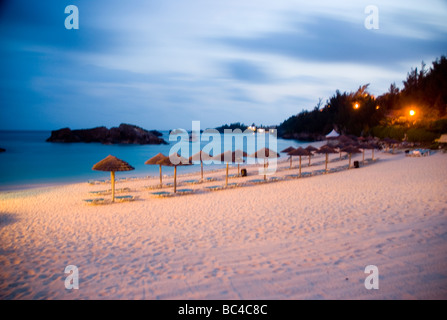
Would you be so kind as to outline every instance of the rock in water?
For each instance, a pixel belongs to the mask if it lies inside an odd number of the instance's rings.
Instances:
[[[50,142],[60,142],[65,143],[84,142],[88,143],[93,142],[98,142],[104,144],[138,144],[142,145],[149,144],[168,144],[164,139],[160,138],[152,132],[133,125],[126,124],[122,124],[118,127],[114,127],[108,130],[106,127],[98,127],[90,129],[72,130],[69,128],[65,128],[53,131],[52,131],[51,136],[45,141]]]
[[[0,148],[0,153],[7,151],[5,150],[7,149]]]

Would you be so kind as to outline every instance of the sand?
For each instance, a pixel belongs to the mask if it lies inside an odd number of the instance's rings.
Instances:
[[[153,197],[143,186],[158,184],[158,178],[118,182],[117,187],[131,187],[130,193],[138,197],[135,201],[102,205],[87,205],[81,199],[91,198],[88,191],[105,189],[107,185],[76,184],[0,193],[0,299],[314,299],[447,299],[447,154],[437,153],[428,157],[415,158],[376,152],[379,159],[360,168],[303,178],[260,184],[250,184],[240,187],[212,192],[204,190],[204,186],[222,185],[224,180],[178,188],[196,188],[196,194],[164,198]],[[367,276],[364,271],[367,265],[376,265],[379,272],[379,289],[366,290],[364,283]],[[79,272],[79,289],[65,289],[65,269],[68,265],[76,265]],[[287,169],[289,162],[284,160],[275,176],[280,178],[299,171]],[[312,160],[318,165],[303,168],[303,173],[323,169],[321,156]],[[263,176],[253,176],[230,179],[230,182],[242,182]],[[223,180],[224,170],[204,173]],[[346,160],[330,162],[330,168],[348,164]],[[179,181],[200,177],[190,174],[178,177]],[[255,170],[249,166],[249,173],[255,174]],[[360,154],[352,160],[362,160]],[[331,159],[337,160],[338,155],[331,155]]]

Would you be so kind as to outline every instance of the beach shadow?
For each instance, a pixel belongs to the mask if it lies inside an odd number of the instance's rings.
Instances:
[[[0,229],[8,225],[10,225],[19,221],[19,220],[15,214],[4,213],[0,213]]]

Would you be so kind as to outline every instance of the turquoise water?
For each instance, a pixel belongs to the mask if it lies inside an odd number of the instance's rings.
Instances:
[[[169,142],[168,130],[163,132],[163,138],[170,144],[166,145],[104,145],[97,143],[49,143],[45,141],[50,135],[51,131],[0,131],[0,147],[6,149],[5,153],[0,153],[0,190],[17,189],[35,186],[88,181],[94,179],[108,179],[110,175],[106,172],[93,171],[92,166],[110,154],[115,156],[127,162],[134,167],[135,171],[117,172],[117,178],[130,177],[141,177],[158,174],[158,166],[144,165],[145,161],[160,152],[166,155],[170,155],[170,150],[177,142]],[[280,151],[290,146],[305,146],[309,144],[290,140],[276,139],[276,150]],[[179,173],[198,171],[200,165],[179,168]],[[232,149],[231,142],[225,144],[222,140],[222,151]],[[162,174],[173,175],[173,168],[165,167]],[[210,165],[204,169],[216,169],[224,165]],[[271,146],[274,146],[275,140],[271,139]],[[202,147],[209,142],[201,142]],[[266,136],[267,144],[269,141],[268,134]]]

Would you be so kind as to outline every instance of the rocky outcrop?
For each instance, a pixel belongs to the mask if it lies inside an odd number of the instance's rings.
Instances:
[[[50,142],[56,142],[69,143],[84,142],[88,143],[93,142],[98,142],[104,144],[138,144],[142,145],[149,144],[167,144],[165,140],[161,138],[152,132],[133,125],[126,124],[122,124],[118,127],[114,127],[108,130],[106,127],[98,127],[90,129],[72,130],[69,128],[65,128],[58,130],[52,131],[51,136],[45,141]]]

